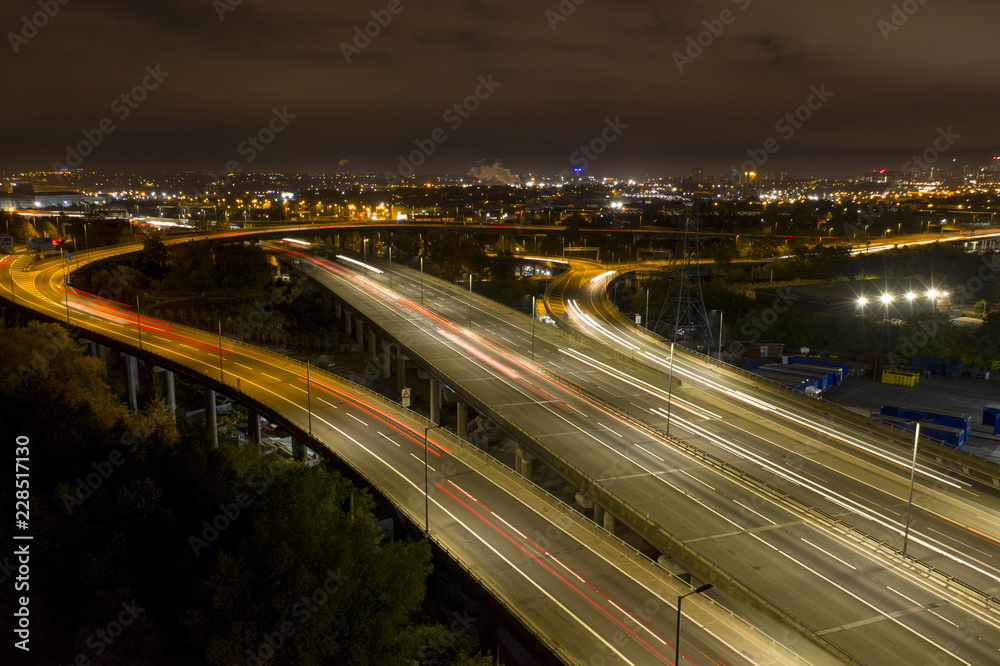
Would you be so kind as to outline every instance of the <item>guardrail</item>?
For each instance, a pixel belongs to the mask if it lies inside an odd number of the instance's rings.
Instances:
[[[836,403],[806,397],[766,378],[697,351],[675,346],[675,351],[734,375],[740,376],[754,384],[755,388],[763,389],[776,396],[825,413],[830,418],[849,422],[864,429],[876,432],[897,444],[901,451],[906,452],[912,449],[912,438],[900,434],[899,430],[865,416]],[[933,458],[937,463],[958,474],[1000,490],[1000,464],[947,446],[924,436],[921,440],[920,452],[925,456]],[[669,344],[669,340],[651,331],[637,326],[619,313],[616,308],[608,308],[619,322],[655,339]],[[658,368],[653,369],[662,373]]]
[[[806,397],[771,380],[697,351],[675,345],[675,353],[679,353],[751,382],[755,388],[766,391],[775,396],[826,413],[829,418],[846,421],[860,428],[875,432],[896,444],[902,453],[912,449],[912,440],[887,424],[882,424],[838,404]],[[925,437],[921,441],[920,453],[945,468],[969,479],[1000,490],[1000,464],[985,459],[950,447]],[[623,325],[640,334],[669,345],[670,340],[645,327],[639,326],[621,314],[616,307],[607,307],[608,312]],[[582,335],[557,318],[556,322],[562,330]],[[595,337],[587,337],[594,341],[614,352],[618,351],[607,343]],[[666,377],[664,370],[654,366],[643,366]],[[568,277],[569,270],[562,274]],[[610,304],[605,292],[604,298]]]
[[[835,657],[850,664],[859,663],[785,611],[781,609],[724,570],[707,560],[680,540],[674,537],[647,516],[643,516],[607,489],[594,477],[585,473],[511,420],[492,407],[489,401],[485,400],[453,378],[418,351],[404,348],[407,355],[449,387],[462,399],[499,426],[518,443],[529,448],[531,452],[571,483],[581,488],[592,488],[599,502],[649,543],[675,560],[699,579],[711,582],[721,590],[758,608],[787,626],[792,627],[813,643]],[[357,313],[361,308],[342,294],[337,295]],[[381,326],[376,326],[385,337],[396,338]]]
[[[435,544],[485,590],[489,590],[510,616],[517,619],[546,649],[565,663],[574,663],[575,657],[567,649],[547,637],[537,624],[506,597],[505,592],[487,581],[464,562],[460,552],[451,548],[431,533]],[[298,432],[300,438],[310,443],[312,448],[335,456],[372,487],[384,493],[412,524],[420,524],[418,516],[402,500],[382,490],[382,486],[362,468],[337,452],[335,448],[315,436],[310,436],[308,425],[292,415],[282,414],[278,419]],[[347,391],[367,394],[368,399],[380,403],[381,408],[394,412],[397,420],[433,423],[410,410],[406,410],[375,392],[339,377],[322,369],[310,366],[310,376],[315,374]],[[246,348],[258,355],[269,357],[283,366],[301,366],[300,373],[305,374],[305,362],[223,336],[222,348]],[[112,340],[118,345],[149,358],[155,363],[171,367],[179,367],[175,361],[150,350],[141,348],[129,341],[99,333],[100,338]],[[215,378],[191,368],[183,367],[184,372],[209,384],[230,388],[241,401],[251,398],[231,382],[225,381],[223,372],[221,377]],[[512,477],[523,479],[485,454],[479,452],[482,458],[493,462],[495,472],[503,470]],[[457,436],[446,432],[455,451],[461,446],[472,448]],[[177,331],[203,334],[207,332],[176,323]],[[78,326],[79,330],[88,334],[86,327]],[[536,486],[538,493],[545,492]]]
[[[599,481],[591,477],[544,445],[533,436],[492,408],[487,402],[459,384],[421,354],[407,349],[407,354],[452,387],[454,391],[496,423],[502,425],[518,441],[527,446],[540,458],[570,481],[593,489],[600,502],[650,543],[672,557],[699,578],[711,582],[722,590],[752,603],[782,622],[795,628],[811,641],[838,658],[853,664],[857,662],[778,607],[668,533],[659,525],[620,500]],[[893,548],[839,520],[790,497],[760,480],[672,437],[671,442],[684,448],[704,461],[753,486],[755,490],[773,493],[784,502],[798,507],[797,511],[832,527],[837,526],[842,532],[855,534],[874,543],[876,549]],[[928,580],[943,580],[948,589],[961,590],[971,598],[978,598],[984,608],[995,610],[998,604],[995,599],[931,567],[924,565]],[[270,355],[286,363],[297,363],[294,359],[228,338],[223,339],[231,346],[242,346],[253,349],[254,353]],[[339,384],[349,384],[337,376],[317,368],[318,373]],[[354,390],[361,389],[396,408],[395,403],[387,401],[374,391],[351,385]],[[283,417],[304,432],[305,425],[290,417]],[[356,471],[374,487],[379,487],[361,470]],[[630,420],[635,420],[620,410],[614,409]],[[386,337],[395,337],[380,327]],[[326,444],[311,438],[326,449]],[[924,564],[909,557],[914,564]],[[948,583],[955,584],[956,588],[948,587]],[[412,418],[413,413],[407,410],[407,415]],[[538,636],[546,645],[544,637]]]

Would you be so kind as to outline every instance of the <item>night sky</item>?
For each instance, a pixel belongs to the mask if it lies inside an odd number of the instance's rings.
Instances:
[[[694,165],[725,176],[773,137],[774,152],[756,170],[831,177],[859,175],[874,168],[898,169],[952,128],[936,166],[985,164],[1000,147],[1000,39],[1000,3],[990,0],[739,0],[642,2],[597,0],[489,1],[353,0],[175,0],[168,2],[109,0],[4,1],[0,16],[4,32],[1,170],[47,170],[55,163],[103,171],[223,170],[232,161],[248,171],[325,172],[398,172],[400,155],[433,145],[433,153],[416,172],[464,174],[477,165],[500,164],[516,173],[554,173],[582,166],[585,174],[639,177],[688,173]],[[281,129],[261,151],[242,142],[270,124]],[[610,140],[593,159],[574,152],[603,134]],[[815,89],[833,94],[811,99],[815,108],[798,110],[808,121],[777,124],[809,101]],[[88,155],[69,165],[66,145],[82,143]],[[144,101],[120,100],[138,85]],[[373,37],[354,41],[366,23]],[[471,112],[453,110],[470,96]],[[274,121],[274,109],[295,116]],[[25,28],[24,16],[44,26]],[[687,47],[701,33],[702,47]]]

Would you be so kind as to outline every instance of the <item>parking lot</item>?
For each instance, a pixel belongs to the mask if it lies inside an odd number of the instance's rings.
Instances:
[[[1000,403],[1000,382],[989,380],[966,378],[951,379],[938,376],[923,378],[913,387],[898,386],[878,383],[867,377],[849,377],[839,386],[824,392],[824,398],[860,413],[878,413],[881,404],[891,402],[966,414],[972,416],[972,433],[963,450],[1000,463],[1000,437],[993,436],[991,427],[982,425],[983,406],[988,403]]]

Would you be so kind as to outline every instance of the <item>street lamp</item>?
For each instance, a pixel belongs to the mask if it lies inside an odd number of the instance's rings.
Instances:
[[[671,407],[672,403],[672,369],[674,358],[674,342],[671,342],[670,351],[670,355],[668,371],[668,404],[667,411],[666,434],[669,437]]]
[[[423,305],[423,278],[424,272],[423,268],[424,262],[424,257],[421,253],[420,260],[420,293],[421,305]]]
[[[865,307],[868,302],[867,296],[860,296],[857,300],[857,304],[860,308],[860,326],[859,351],[859,360],[861,352],[865,349],[864,332]]]
[[[906,517],[903,543],[902,550],[903,555],[905,556],[908,543],[908,537],[912,507],[915,473],[915,468],[917,457],[920,429],[920,423],[916,422],[911,470],[911,474],[908,505]]]
[[[138,343],[140,351],[142,350],[141,341],[141,316],[139,302],[139,295],[137,292],[136,297],[136,326],[138,339]]]
[[[310,363],[308,357],[306,360],[306,372],[307,394],[307,408],[308,430],[310,439],[312,438],[311,419],[311,391],[310,368]]]
[[[536,312],[536,296],[532,296],[531,315],[531,356],[532,362],[534,359],[534,323]]]
[[[714,586],[711,584],[706,584],[694,590],[678,597],[677,612],[677,626],[675,644],[675,666],[679,666],[680,652],[680,630],[682,613],[681,612],[681,608],[682,600],[687,596],[704,593]]]
[[[911,291],[906,293],[905,297],[909,304],[910,317],[912,320],[913,312],[913,302],[916,297],[915,293]]]
[[[650,292],[648,286],[645,287],[646,295],[645,317],[645,321],[646,329],[648,330],[650,329],[649,316],[649,302]]]
[[[218,321],[219,347],[219,355],[220,377],[220,383],[224,384],[223,362],[222,347],[222,339],[221,318]]]
[[[65,255],[60,249],[60,253],[63,259],[64,273],[64,284],[65,298],[67,322],[68,327],[70,324],[70,309],[68,300],[69,296],[68,262],[66,259]]]
[[[428,471],[429,467],[428,460],[428,432],[433,429],[443,427],[443,424],[439,424],[430,426],[424,428],[424,440],[425,484],[425,537],[429,537],[429,480]]]
[[[878,375],[878,337],[876,328],[875,353],[873,364],[873,370],[872,393],[870,397],[870,412],[873,412],[874,388]],[[893,300],[892,294],[888,293],[884,293],[880,295],[879,299],[885,307],[885,319],[888,319],[889,307]],[[888,347],[889,332],[887,327],[887,345]]]

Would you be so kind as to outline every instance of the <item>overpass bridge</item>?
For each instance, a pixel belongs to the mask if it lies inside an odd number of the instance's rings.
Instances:
[[[704,491],[699,491],[697,483],[701,483],[708,486],[708,482],[712,482],[714,479],[707,477],[702,477],[696,482],[686,482],[687,484],[683,489],[686,495],[688,494],[692,495],[694,499],[698,499],[698,493],[704,493]],[[365,308],[373,308],[368,311],[368,315],[371,321],[368,322],[369,328],[372,323],[382,321],[385,319],[385,312],[380,312],[375,309],[379,307],[385,308],[384,304],[380,306],[373,303],[371,304],[363,304]],[[601,508],[605,513],[605,518],[607,515],[607,510],[606,505],[612,504],[616,499],[615,493],[608,493],[602,494],[598,492],[595,494],[602,500],[604,504]],[[654,460],[658,457],[662,463],[665,451],[655,448],[655,452],[652,457],[643,455],[644,459],[643,464],[656,466],[658,464]],[[700,474],[696,469],[690,466],[690,462],[687,461],[682,463],[678,463],[676,467],[683,470],[687,475]],[[600,432],[600,426],[596,431],[594,428],[594,424],[589,424],[591,425],[579,429],[580,433],[587,433],[587,436],[591,438],[595,437],[595,433]],[[411,276],[411,281],[409,287],[404,287],[401,283],[397,281],[396,285],[397,289],[410,289],[409,293],[414,294],[416,293],[416,289],[415,276]],[[635,442],[637,446],[650,446],[650,442],[656,441],[656,437],[655,433],[652,435],[653,439],[648,439],[650,436],[648,432],[641,441]],[[514,327],[518,328],[522,331],[519,333],[512,333],[512,335],[519,335],[521,340],[522,346],[526,341],[524,334],[526,326],[522,323],[520,323]],[[610,463],[606,458],[602,464],[605,470],[612,470],[616,472],[622,471],[616,468],[614,461]],[[509,313],[501,316],[493,315],[491,326],[498,325],[496,321],[497,319],[504,320],[510,320]],[[384,290],[385,284],[385,277],[379,278],[374,276],[370,281],[376,285],[381,284]],[[374,297],[374,301],[384,300],[387,296],[390,301],[394,297],[375,290],[379,295]],[[620,513],[626,513],[629,506],[622,503],[614,505],[616,510]],[[456,382],[454,385],[475,383],[482,380],[470,378],[466,378],[460,382]],[[751,506],[760,509],[757,503],[757,500],[744,496],[744,500]],[[551,346],[556,349],[567,347],[564,340],[557,340],[555,344]],[[941,634],[939,629],[935,629],[931,628],[925,635],[929,636],[936,633],[939,637]],[[355,288],[359,288],[364,292],[369,294],[369,298],[374,295],[368,290],[371,286],[367,287],[359,287],[355,283]],[[481,306],[483,305],[477,301],[477,307],[475,311],[480,313],[486,310],[486,308]],[[600,474],[589,474],[589,478],[600,481]],[[647,468],[644,472],[640,467],[639,474],[640,476],[649,475],[649,471]],[[454,294],[450,294],[448,300],[458,301],[460,299]],[[352,301],[351,305],[356,308],[358,312],[362,312],[362,308]],[[513,405],[512,401],[509,403],[490,401],[494,404],[501,405],[509,404]],[[905,623],[897,628],[901,631],[907,631]],[[611,390],[616,391],[621,398],[621,391],[619,387]],[[892,589],[899,589],[899,587],[905,587],[904,583],[897,583],[897,587]],[[464,351],[459,355],[469,355],[476,356],[476,355]],[[675,404],[674,400],[668,398],[667,402],[670,404]],[[824,588],[824,584],[819,584],[818,590],[822,590]],[[556,387],[552,386],[553,387],[547,387],[546,390],[556,390]],[[853,557],[853,555],[847,554],[842,557],[847,558]],[[355,282],[354,278],[347,278],[349,282]],[[641,506],[644,502],[641,501],[634,503]],[[470,327],[475,327],[474,322],[470,321]],[[534,421],[529,418],[525,422],[533,423]],[[397,271],[396,276],[399,281],[400,272]],[[445,303],[443,298],[440,306],[444,307]],[[714,520],[709,515],[706,520],[709,521]],[[595,408],[601,407],[598,403],[590,403],[597,406]],[[462,307],[466,307],[464,304],[464,299],[461,299]],[[695,539],[701,539],[704,541],[703,537],[692,537]],[[890,662],[876,662],[874,661],[870,663],[892,663]],[[454,355],[456,347],[452,347],[452,352]],[[602,520],[603,524],[607,524],[607,520]],[[384,334],[388,333],[385,331],[380,331],[380,333]],[[609,437],[611,436],[604,433],[600,434]],[[915,592],[914,595],[919,597],[919,593]],[[766,515],[770,510],[762,512]],[[611,523],[613,526],[614,520],[612,517]],[[579,341],[582,346],[583,340],[577,340]],[[667,428],[669,429],[669,415]],[[785,574],[788,573],[782,570],[781,573]],[[453,334],[459,334],[455,331],[452,331]],[[573,399],[582,399],[577,396]],[[615,512],[610,512],[613,517]],[[530,458],[531,452],[529,448],[529,456]],[[628,478],[640,478],[631,476]],[[732,492],[736,492],[736,490],[732,488]],[[878,636],[878,632],[876,632],[874,636]],[[482,363],[486,361],[481,358]],[[363,337],[360,333],[358,337]],[[454,340],[450,342],[454,345]],[[780,547],[777,552],[781,552]],[[698,509],[693,509],[694,511],[698,511]],[[674,476],[679,477],[676,473]],[[454,319],[458,319],[457,315]],[[675,416],[675,420],[679,418]],[[518,421],[522,421],[519,417]],[[635,461],[631,461],[633,465]],[[769,547],[773,548],[776,546],[771,546]],[[872,565],[876,567],[880,565]],[[771,518],[766,519],[771,521]],[[634,425],[628,427],[635,427]],[[367,283],[369,280],[365,280]],[[633,505],[631,508],[635,508]],[[776,523],[778,521],[772,521]],[[779,571],[781,568],[779,565]],[[781,605],[780,603],[775,605]],[[717,479],[715,482],[718,483]]]
[[[109,345],[122,350],[131,369],[141,360],[191,377],[287,424],[297,437],[296,455],[302,457],[305,445],[343,463],[390,501],[407,522],[427,530],[434,544],[495,599],[497,613],[521,623],[538,644],[561,663],[673,663],[673,598],[693,588],[525,480],[427,419],[356,386],[282,356],[214,335],[137,314],[129,308],[66,286],[67,267],[58,260],[31,266],[24,255],[0,259],[0,296],[12,306],[39,317],[66,322],[72,332],[92,342],[99,357]],[[700,595],[683,606],[692,621],[680,651],[690,663],[832,663],[831,659],[810,646],[789,648],[737,618],[711,598]],[[82,264],[139,249],[135,245],[94,251],[80,258]],[[444,326],[455,335],[462,335],[460,326],[445,324],[440,317],[426,317],[422,326]],[[762,624],[775,636],[782,631],[765,620]]]

